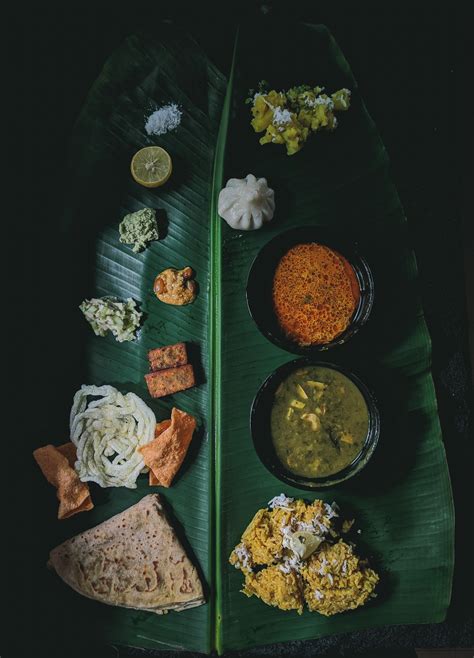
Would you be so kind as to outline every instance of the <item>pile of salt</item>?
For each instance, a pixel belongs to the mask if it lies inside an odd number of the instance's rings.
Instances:
[[[148,135],[162,135],[177,128],[180,124],[182,115],[181,111],[175,103],[171,103],[154,111],[148,118],[145,124],[145,129]]]

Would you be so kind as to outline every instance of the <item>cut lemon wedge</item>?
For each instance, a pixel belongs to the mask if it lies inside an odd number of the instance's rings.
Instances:
[[[169,178],[172,172],[172,163],[170,155],[161,147],[153,146],[146,147],[138,151],[133,157],[131,163],[131,172],[134,179],[139,184],[148,188],[158,187],[164,184]]]

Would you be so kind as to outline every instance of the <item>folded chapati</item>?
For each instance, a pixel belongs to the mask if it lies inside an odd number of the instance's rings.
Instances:
[[[82,595],[107,604],[148,611],[161,614],[171,610],[178,611],[201,605],[205,602],[202,585],[196,570],[186,554],[165,514],[158,494],[152,494],[144,497],[140,502],[97,526],[66,541],[51,551],[49,564],[65,582]]]

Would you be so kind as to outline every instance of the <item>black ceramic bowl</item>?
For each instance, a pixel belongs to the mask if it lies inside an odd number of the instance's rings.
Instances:
[[[355,243],[343,240],[327,229],[315,227],[302,227],[282,233],[270,241],[260,250],[252,264],[249,272],[246,290],[248,309],[260,332],[276,345],[292,353],[309,356],[347,342],[367,320],[372,308],[374,297],[374,283],[370,269],[366,261],[359,253]],[[295,245],[310,242],[323,244],[335,250],[347,259],[353,268],[360,288],[360,300],[352,319],[346,330],[329,343],[301,346],[286,335],[280,325],[273,308],[272,291],[274,273],[279,261],[288,250]]]
[[[360,379],[352,373],[337,365],[308,358],[300,358],[289,362],[276,369],[262,384],[254,399],[251,411],[251,433],[256,451],[264,466],[276,477],[287,484],[301,489],[312,490],[330,487],[345,481],[359,473],[368,462],[376,447],[380,433],[380,416],[374,396]],[[335,369],[351,380],[359,389],[367,405],[369,416],[369,425],[367,435],[362,449],[351,464],[336,473],[321,478],[311,478],[297,475],[286,469],[277,457],[273,444],[271,432],[271,414],[275,393],[280,383],[296,370],[309,365]]]

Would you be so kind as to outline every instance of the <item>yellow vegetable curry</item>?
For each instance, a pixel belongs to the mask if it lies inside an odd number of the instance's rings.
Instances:
[[[277,455],[282,464],[293,473],[306,477],[320,477],[337,473],[350,464],[361,451],[368,433],[369,417],[367,405],[361,392],[350,379],[335,369],[318,366],[307,366],[292,373],[277,389],[271,414],[271,430],[273,443]]]

